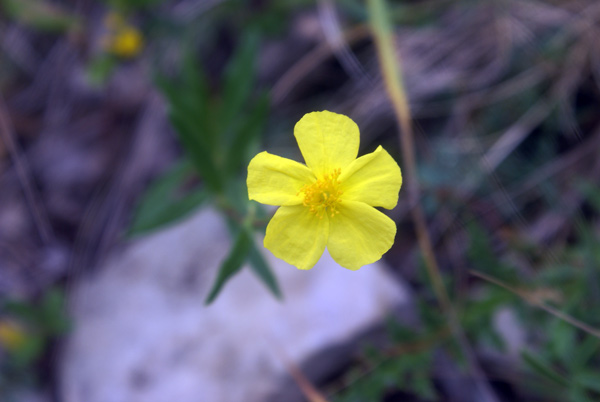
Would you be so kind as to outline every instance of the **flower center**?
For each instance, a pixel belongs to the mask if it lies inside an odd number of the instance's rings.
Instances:
[[[341,202],[340,197],[343,193],[339,189],[339,183],[338,178],[341,173],[341,169],[335,169],[331,174],[327,174],[315,182],[302,187],[298,194],[304,193],[304,198],[303,205],[309,207],[310,211],[317,216],[322,219],[323,215],[327,213],[332,217],[339,213],[337,209],[338,204]]]

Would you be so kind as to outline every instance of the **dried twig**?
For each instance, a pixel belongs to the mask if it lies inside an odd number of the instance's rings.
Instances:
[[[327,402],[326,397],[320,392],[317,389],[305,375],[299,367],[290,360],[282,348],[275,342],[271,341],[269,343],[286,369],[300,389],[305,398],[310,402]]]
[[[21,152],[15,139],[15,135],[7,111],[3,97],[0,94],[0,134],[5,144],[6,148],[10,154],[14,164],[16,174],[21,184],[26,202],[28,206],[41,239],[43,243],[48,244],[52,242],[54,235],[45,210],[39,204],[40,198],[30,178],[31,176],[29,167]]]
[[[600,330],[590,326],[546,304],[537,298],[531,297],[528,293],[510,286],[497,279],[478,271],[470,270],[469,272],[474,276],[478,277],[486,281],[497,285],[515,294],[531,305],[538,307],[544,310],[558,318],[576,327],[593,336],[600,338]]]
[[[279,103],[283,101],[291,91],[301,80],[305,76],[320,63],[332,55],[335,49],[327,42],[320,45],[308,53],[297,62],[276,82],[272,89],[271,94],[274,103]],[[345,33],[345,43],[352,43],[368,36],[369,31],[367,26],[360,25],[351,29]]]
[[[365,71],[361,64],[351,50],[349,45],[345,38],[340,26],[339,20],[332,0],[320,0],[318,3],[319,19],[327,42],[333,50],[336,57],[348,75],[353,79],[359,81],[366,80],[373,83],[374,79]]]

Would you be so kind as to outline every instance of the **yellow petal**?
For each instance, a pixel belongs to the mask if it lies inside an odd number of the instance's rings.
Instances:
[[[394,208],[398,201],[398,195],[402,182],[402,177],[400,169],[398,165],[392,157],[380,146],[373,152],[363,156],[355,160],[345,169],[342,172],[338,179],[341,184],[340,190],[343,192],[343,200],[357,201],[366,203],[371,206],[383,207],[389,209]]]
[[[329,231],[329,221],[327,216],[320,219],[310,212],[308,208],[302,205],[280,207],[276,212],[267,227],[264,242],[264,246],[268,249],[277,257],[302,270],[310,269],[315,265],[325,250]]]
[[[354,160],[358,154],[359,140],[359,128],[351,119],[346,116],[326,111],[309,113],[303,116],[301,120],[295,125],[294,134],[307,166],[320,178],[326,174],[330,174],[334,169],[343,168]]]
[[[374,208],[364,203],[344,200],[338,207],[339,213],[329,220],[329,236],[327,247],[332,258],[340,265],[351,270],[356,270],[365,265],[379,260],[383,254],[389,250],[393,244],[396,232],[396,225],[390,218]]]
[[[257,201],[264,204],[273,205],[294,205],[301,204],[303,199],[299,193],[300,189],[306,184],[315,181],[315,177],[311,171],[304,165],[289,159],[284,158],[264,152],[261,152],[253,158],[249,164],[248,169],[247,185],[249,199]]]

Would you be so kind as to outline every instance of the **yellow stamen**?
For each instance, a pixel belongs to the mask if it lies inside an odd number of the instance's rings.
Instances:
[[[333,169],[332,174],[327,174],[315,182],[302,187],[298,194],[304,193],[304,198],[303,205],[309,207],[310,212],[322,219],[326,212],[332,217],[339,213],[337,207],[341,201],[340,197],[343,193],[339,189],[339,183],[338,178],[341,173],[341,169]]]

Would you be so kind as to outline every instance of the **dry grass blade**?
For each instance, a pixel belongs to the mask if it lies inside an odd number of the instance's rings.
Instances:
[[[388,359],[401,357],[402,355],[409,354],[421,353],[436,347],[440,342],[445,340],[452,335],[449,327],[445,327],[433,334],[417,341],[414,341],[395,345],[383,350],[387,360]],[[330,391],[329,396],[333,396],[339,394],[345,389],[351,386],[355,382],[360,381],[375,373],[377,369],[381,367],[383,361],[376,364],[370,364],[368,359],[362,359],[362,365],[366,367],[361,374],[353,378],[351,383],[346,383],[339,387]]]
[[[546,304],[537,298],[531,296],[527,293],[518,289],[512,287],[495,278],[481,272],[470,270],[469,272],[474,276],[499,286],[520,297],[529,304],[540,308],[560,319],[572,325],[593,336],[600,338],[600,330],[590,326]]]
[[[330,0],[321,0],[318,2],[319,18],[325,37],[327,41],[333,50],[338,60],[348,75],[355,80],[361,80],[365,79],[370,81],[374,81],[363,68],[360,62],[352,52],[343,34],[336,11],[334,3]]]
[[[310,402],[328,402],[324,395],[319,392],[316,388],[304,374],[297,365],[290,361],[284,352],[280,347],[275,347],[274,350],[286,369],[300,389],[305,398]]]
[[[419,246],[423,254],[427,271],[440,305],[447,317],[449,325],[456,340],[468,362],[478,389],[480,400],[489,401],[497,401],[496,396],[483,378],[482,373],[467,341],[444,285],[440,271],[428,232],[424,213],[419,204],[419,188],[414,147],[414,136],[411,121],[411,116],[405,89],[401,79],[402,71],[396,55],[392,34],[392,30],[388,22],[384,0],[370,0],[368,4],[371,24],[380,64],[387,92],[393,106],[399,126],[401,149],[408,178],[407,192],[411,209],[412,219],[416,228]]]
[[[12,157],[16,173],[22,187],[25,198],[32,215],[35,224],[42,241],[46,244],[50,243],[53,238],[53,233],[45,212],[38,204],[39,197],[37,197],[36,191],[30,179],[29,170],[19,151],[3,98],[0,95],[0,135],[5,144],[5,147]]]
[[[500,163],[506,159],[510,153],[516,149],[518,145],[524,141],[528,134],[550,114],[552,105],[547,102],[542,100],[537,103],[530,109],[514,124],[506,131],[483,157],[481,165],[482,170],[489,174],[497,168]]]
[[[516,198],[526,194],[543,182],[557,175],[562,174],[562,176],[573,175],[567,170],[574,165],[585,163],[590,163],[586,160],[592,155],[596,153],[600,144],[600,126],[598,126],[590,138],[579,145],[569,152],[562,156],[550,161],[538,169],[525,181],[517,187],[511,190],[511,197]]]
[[[309,52],[291,67],[274,85],[271,92],[271,96],[275,104],[281,103],[298,83],[311,71],[320,63],[330,57],[335,50],[329,43],[325,42]],[[369,35],[368,26],[360,25],[347,31],[344,35],[343,39],[347,45],[359,40]]]

